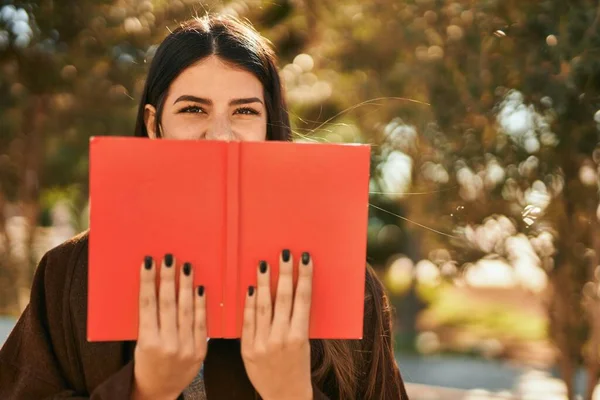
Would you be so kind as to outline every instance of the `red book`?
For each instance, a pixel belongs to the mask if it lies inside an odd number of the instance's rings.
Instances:
[[[315,144],[311,143],[152,140],[128,137],[92,138],[90,145],[90,190],[91,202],[89,256],[88,341],[136,340],[138,327],[138,303],[140,266],[145,255],[152,255],[159,263],[166,252],[174,254],[179,265],[188,260],[194,266],[195,285],[205,285],[207,300],[207,323],[209,338],[237,338],[241,336],[244,302],[248,285],[256,285],[256,271],[259,260],[265,259],[271,265],[273,291],[277,282],[279,253],[286,247],[292,251],[297,277],[297,262],[303,251],[310,251],[314,264],[313,293],[309,334],[311,338],[357,339],[362,337],[362,329],[366,258],[370,148],[366,145]]]

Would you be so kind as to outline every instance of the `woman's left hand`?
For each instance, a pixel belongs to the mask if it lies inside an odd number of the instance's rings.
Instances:
[[[299,274],[295,296],[293,284],[293,260],[289,250],[284,250],[280,256],[279,277],[274,311],[273,311],[270,286],[270,268],[266,262],[261,262],[258,267],[257,289],[250,287],[247,292],[241,345],[242,357],[249,379],[263,400],[299,400],[312,399],[311,371],[309,334],[309,321],[312,290],[312,279],[313,265],[309,253],[303,253],[299,268]]]

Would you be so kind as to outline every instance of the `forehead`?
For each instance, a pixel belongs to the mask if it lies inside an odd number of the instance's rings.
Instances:
[[[224,62],[216,56],[212,55],[189,67],[182,72],[172,83],[169,92],[169,97],[186,94],[212,98],[214,100],[222,99],[227,100],[232,98],[251,97],[258,97],[262,99],[263,88],[261,83],[252,73]]]

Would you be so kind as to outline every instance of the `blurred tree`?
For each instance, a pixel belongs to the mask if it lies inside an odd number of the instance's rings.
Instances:
[[[40,210],[41,192],[50,188],[74,186],[80,189],[66,191],[77,195],[73,199],[81,210],[87,199],[87,148],[90,135],[124,134],[133,131],[136,103],[134,98],[142,89],[146,60],[153,55],[153,44],[166,34],[165,26],[190,17],[193,11],[192,1],[175,1],[171,2],[90,0],[50,2],[40,1],[0,1],[0,139],[0,232],[5,242],[4,249],[10,253],[9,236],[5,228],[5,200],[19,206],[13,214],[24,216],[28,222],[26,251],[16,262],[19,274],[18,288],[28,288],[37,261],[32,249],[40,214],[48,215],[47,210]]]
[[[314,57],[316,79],[325,78],[334,88],[326,99],[315,102],[306,87],[307,71],[285,73],[292,97],[308,123],[302,125],[331,140],[372,142],[375,154],[374,189],[399,203],[413,223],[400,223],[405,236],[419,232],[419,248],[424,255],[439,248],[450,248],[457,265],[467,265],[491,254],[508,260],[512,255],[508,240],[518,234],[527,235],[551,283],[547,297],[551,337],[558,349],[561,374],[573,399],[573,378],[576,367],[583,361],[588,369],[588,400],[598,380],[600,343],[598,315],[598,251],[598,182],[600,105],[600,59],[598,53],[600,8],[592,1],[481,2],[418,0],[413,1],[321,2],[317,35],[322,39],[305,50]],[[310,120],[323,120],[346,109],[353,112],[344,115],[344,127],[337,125],[341,117],[323,126]],[[380,194],[373,196],[374,205],[381,204]],[[379,100],[355,107],[371,98]],[[376,242],[369,249],[382,248]],[[348,135],[348,125],[356,126]]]

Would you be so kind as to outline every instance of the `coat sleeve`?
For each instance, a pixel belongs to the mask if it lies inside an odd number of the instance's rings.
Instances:
[[[103,400],[108,399],[129,399],[133,377],[133,361],[124,362],[118,350],[119,344],[110,344],[104,358],[96,360],[97,369],[86,370],[85,355],[95,351],[93,346],[77,336],[77,329],[85,329],[85,321],[73,315],[72,302],[73,269],[80,267],[86,268],[85,277],[87,277],[87,260],[81,265],[78,260],[87,259],[87,239],[81,240],[62,245],[45,254],[38,266],[34,277],[29,304],[20,317],[0,351],[0,398],[13,400],[66,398]],[[78,298],[80,309],[77,313],[85,312],[87,300]],[[77,288],[85,296],[87,288]]]

